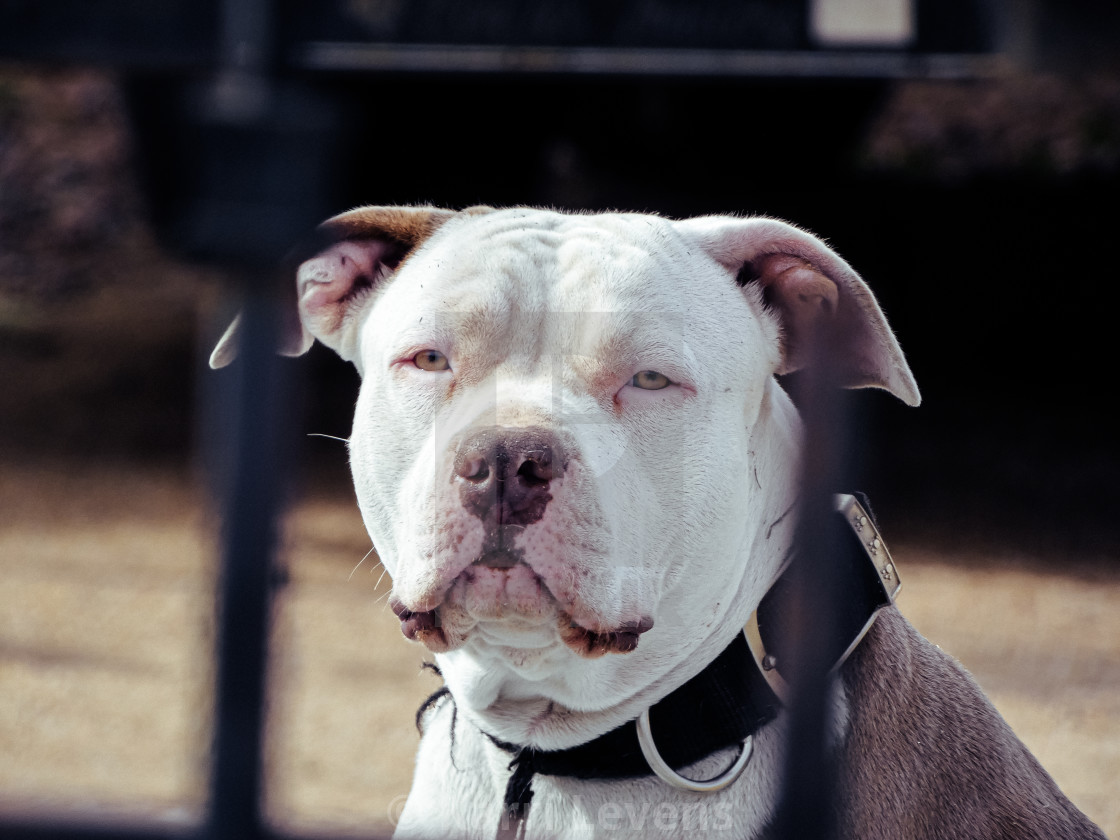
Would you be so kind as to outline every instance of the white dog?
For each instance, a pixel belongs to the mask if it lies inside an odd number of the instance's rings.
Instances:
[[[363,377],[350,444],[353,475],[364,522],[394,585],[391,603],[405,634],[433,651],[447,687],[426,706],[414,784],[396,834],[402,838],[490,838],[510,832],[535,837],[762,837],[774,818],[783,762],[780,659],[759,654],[757,610],[791,558],[801,432],[797,412],[773,376],[804,365],[809,334],[827,324],[833,365],[847,387],[880,387],[913,406],[920,400],[911,372],[871,292],[847,264],[815,237],[775,219],[714,217],[675,221],[647,215],[572,215],[548,211],[363,207],[329,220],[297,273],[301,333],[288,351],[304,352],[316,338],[353,363]],[[1103,837],[1058,791],[959,666],[923,639],[888,605],[840,670],[832,706],[830,749],[838,766],[838,831],[849,838]],[[213,353],[216,367],[233,357],[232,328]],[[754,657],[740,640],[753,615]],[[874,528],[853,507],[856,527]]]

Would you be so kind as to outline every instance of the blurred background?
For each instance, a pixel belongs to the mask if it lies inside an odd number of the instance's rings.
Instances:
[[[1072,798],[1113,836],[1120,835],[1120,534],[1114,401],[1116,245],[1120,164],[1120,7],[1105,0],[805,0],[570,0],[251,2],[0,0],[0,570],[0,805],[6,812],[86,815],[191,825],[205,806],[218,516],[210,477],[221,471],[222,381],[204,362],[247,279],[267,276],[298,231],[356,203],[529,204],[689,215],[725,212],[785,217],[823,236],[870,282],[907,353],[925,398],[918,410],[866,391],[854,398],[853,461],[904,573],[903,613],[964,663]],[[343,443],[311,434],[347,437],[358,381],[352,369],[321,348],[283,364],[295,386],[282,411],[293,469],[275,584],[266,797],[269,820],[288,832],[387,833],[410,778],[415,704],[436,686],[384,607],[387,588],[353,505]]]

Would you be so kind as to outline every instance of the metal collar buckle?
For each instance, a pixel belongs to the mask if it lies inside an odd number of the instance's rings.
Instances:
[[[835,510],[844,518],[867,563],[861,569],[869,580],[877,581],[877,601],[865,622],[833,665],[829,673],[835,674],[860,643],[875,622],[880,609],[893,604],[901,588],[901,582],[897,568],[881,535],[868,512],[853,495],[837,494],[834,498]],[[768,651],[761,637],[757,608],[750,616],[744,630],[753,659],[769,686],[784,704],[789,700],[790,688],[780,672],[778,659]]]

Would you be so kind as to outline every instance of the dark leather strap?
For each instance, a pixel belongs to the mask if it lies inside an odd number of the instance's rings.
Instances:
[[[891,604],[900,586],[896,568],[880,535],[868,502],[861,493],[856,497],[837,497],[856,503],[838,511],[828,520],[830,556],[834,569],[830,577],[833,627],[828,642],[826,662],[838,663],[863,636],[878,610]],[[794,671],[796,622],[813,620],[817,617],[797,615],[794,571],[792,565],[778,579],[761,601],[757,611],[759,633],[768,653],[774,656],[778,670],[788,675]]]

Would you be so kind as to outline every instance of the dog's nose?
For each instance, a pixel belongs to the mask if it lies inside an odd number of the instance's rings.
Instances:
[[[563,451],[554,434],[541,427],[495,427],[477,430],[464,439],[456,454],[453,480],[458,483],[462,503],[466,509],[492,527],[525,526],[540,520],[551,498],[550,483],[562,474],[564,467]]]

